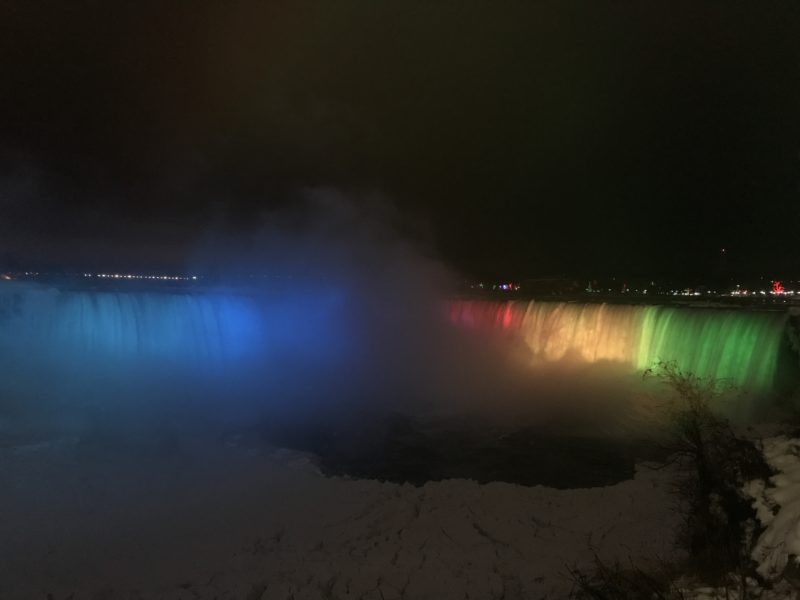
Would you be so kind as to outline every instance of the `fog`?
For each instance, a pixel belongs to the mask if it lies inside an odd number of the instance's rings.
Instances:
[[[205,234],[186,268],[200,278],[181,289],[122,281],[110,286],[94,280],[58,285],[6,282],[0,292],[5,303],[0,324],[0,352],[6,368],[0,384],[4,429],[28,432],[148,432],[200,422],[235,428],[261,423],[357,422],[365,415],[403,414],[422,419],[470,415],[484,421],[535,424],[553,431],[629,434],[649,420],[656,404],[639,377],[619,366],[572,363],[533,366],[526,346],[513,336],[466,330],[447,320],[447,305],[458,293],[458,278],[409,229],[385,199],[376,197],[353,199],[332,190],[310,190],[292,208],[270,212],[246,234],[227,235],[222,227]]]
[[[352,200],[331,191],[313,191],[292,209],[270,213],[248,234],[227,235],[223,226],[207,233],[186,268],[199,278],[180,283],[82,277],[57,281],[0,281],[0,477],[3,485],[0,559],[0,595],[69,597],[75,590],[103,588],[150,590],[216,584],[215,577],[242,557],[256,560],[256,573],[276,564],[273,555],[259,555],[261,540],[307,532],[315,548],[329,548],[333,570],[345,553],[332,544],[340,525],[347,540],[360,512],[388,494],[410,493],[410,486],[389,487],[370,480],[421,485],[446,479],[570,488],[605,486],[632,479],[661,407],[654,386],[620,365],[569,360],[535,364],[523,339],[508,332],[462,327],[450,320],[450,304],[458,295],[458,276],[443,265],[381,199]],[[503,487],[481,486],[481,493],[503,493]],[[243,585],[243,576],[236,570],[233,585]]]

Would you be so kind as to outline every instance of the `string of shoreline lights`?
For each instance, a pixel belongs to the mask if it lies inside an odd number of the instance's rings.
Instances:
[[[710,290],[697,290],[692,288],[651,290],[647,289],[631,289],[626,286],[621,290],[621,294],[667,296],[695,296],[762,297],[766,296],[779,297],[800,297],[800,290],[788,289],[781,280],[766,280],[770,283],[766,289],[749,289],[741,284],[736,284],[733,288],[724,291]],[[118,280],[137,280],[185,282],[198,281],[204,277],[193,275],[174,275],[130,273],[96,273],[84,272],[71,275],[89,279]],[[469,284],[470,289],[490,291],[509,292],[519,292],[523,286],[519,283],[488,283],[480,282]],[[47,274],[31,271],[23,272],[0,272],[0,281],[10,281],[29,278],[36,279]],[[591,288],[591,286],[581,290],[585,293],[596,294],[605,292],[612,293],[614,289]],[[276,278],[276,276],[250,274],[249,279]],[[788,282],[789,285],[798,282]]]
[[[129,274],[111,273],[83,273],[84,278],[124,279],[133,280],[153,280],[176,281],[189,281],[198,280],[197,276],[158,275]]]

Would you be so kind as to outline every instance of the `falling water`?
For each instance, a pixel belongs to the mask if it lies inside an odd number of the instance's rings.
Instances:
[[[450,304],[450,319],[462,325],[500,330],[522,338],[529,349],[534,360],[553,361],[569,359],[592,363],[603,361],[627,364],[641,372],[659,361],[672,361],[682,370],[703,377],[728,382],[738,387],[754,390],[768,390],[774,386],[780,349],[786,326],[786,315],[775,312],[748,312],[729,310],[695,309],[664,306],[644,306],[542,302],[502,302],[462,301]]]
[[[249,301],[235,296],[149,293],[83,292],[62,292],[51,288],[35,286],[5,286],[0,297],[0,349],[18,355],[70,358],[76,361],[85,360],[112,362],[144,360],[163,361],[207,367],[213,364],[240,359],[252,349],[260,330],[259,315]]]
[[[226,293],[174,293],[59,290],[44,286],[11,283],[0,286],[0,361],[6,366],[5,380],[14,379],[19,388],[30,387],[31,379],[43,379],[61,373],[61,382],[90,381],[82,388],[87,390],[100,375],[123,386],[136,377],[158,374],[177,383],[181,374],[197,374],[199,379],[227,382],[249,375],[261,381],[288,381],[291,373],[341,372],[369,374],[376,348],[402,343],[394,329],[372,344],[375,325],[356,310],[342,293],[295,294],[277,297]],[[534,361],[553,362],[567,360],[586,363],[613,362],[641,372],[659,361],[674,361],[682,370],[754,390],[773,388],[788,318],[782,313],[692,309],[667,306],[637,306],[543,302],[501,302],[462,301],[450,303],[450,318],[461,325],[504,332],[523,341]],[[287,365],[301,365],[293,372],[287,371]],[[24,371],[36,375],[9,376]]]

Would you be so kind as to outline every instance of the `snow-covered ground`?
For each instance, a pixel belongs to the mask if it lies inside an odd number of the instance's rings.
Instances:
[[[78,439],[0,447],[0,593],[2,600],[229,599],[245,600],[333,598],[416,599],[566,598],[572,586],[566,566],[590,567],[594,551],[607,560],[635,560],[638,565],[675,558],[674,535],[681,521],[670,489],[672,472],[639,466],[635,479],[604,488],[563,490],[496,483],[481,485],[464,479],[429,483],[422,487],[322,477],[307,457],[286,451],[271,451],[254,444],[213,440],[165,450],[136,445],[89,448]]]
[[[791,582],[795,584],[800,583],[800,439],[782,435],[762,439],[763,456],[775,473],[768,481],[758,480],[748,483],[744,492],[753,498],[753,505],[763,530],[753,548],[752,556],[758,565],[757,572],[769,583]]]
[[[800,595],[800,439],[786,435],[766,435],[760,442],[765,460],[776,473],[767,480],[758,479],[748,482],[743,489],[744,494],[751,499],[758,523],[758,536],[755,540],[750,554],[756,565],[756,571],[762,582],[757,581],[754,577],[747,577],[744,593],[737,582],[738,576],[731,576],[732,589],[708,587],[696,587],[685,590],[686,597],[695,600],[725,600],[743,593],[749,598],[758,598],[762,600],[797,600]]]

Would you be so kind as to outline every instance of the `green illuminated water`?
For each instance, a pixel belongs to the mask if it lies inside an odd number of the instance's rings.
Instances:
[[[644,371],[659,362],[673,362],[681,371],[751,391],[772,389],[776,382],[779,358],[787,325],[787,314],[779,312],[684,308],[680,307],[539,302],[493,302],[465,301],[451,305],[451,318],[460,323],[515,332],[524,340],[535,361],[575,360],[592,363],[606,361],[631,365],[636,370]]]
[[[749,389],[770,389],[774,383],[782,337],[784,333],[786,317],[779,313],[681,309],[672,307],[651,306],[639,308],[643,312],[634,365],[642,371],[658,361],[674,361],[682,371],[730,383],[738,387]]]

